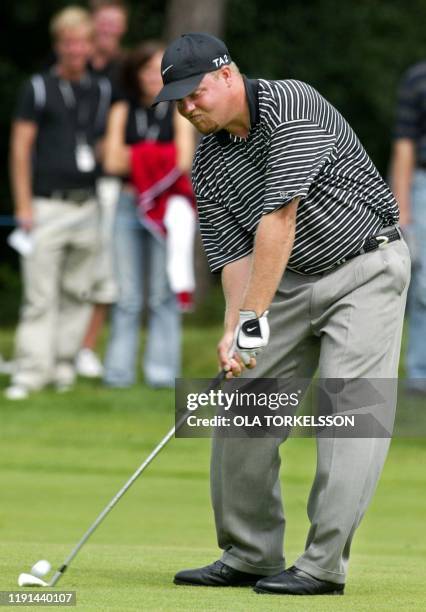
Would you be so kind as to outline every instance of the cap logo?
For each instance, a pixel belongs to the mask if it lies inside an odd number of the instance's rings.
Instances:
[[[173,64],[170,65],[162,71],[162,72],[163,77],[165,73],[173,67]]]
[[[229,63],[228,55],[224,54],[224,55],[214,59],[212,61],[216,67],[217,68],[218,68]]]

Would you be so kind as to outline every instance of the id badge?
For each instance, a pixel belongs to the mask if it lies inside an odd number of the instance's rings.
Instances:
[[[76,164],[79,171],[84,172],[92,172],[95,168],[96,165],[94,153],[92,147],[86,143],[80,143],[77,143],[75,151],[76,160]]]

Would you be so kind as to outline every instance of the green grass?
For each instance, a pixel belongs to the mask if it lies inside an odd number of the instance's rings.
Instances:
[[[255,595],[250,589],[210,589],[177,587],[172,584],[173,574],[180,569],[207,563],[219,558],[209,500],[209,439],[176,439],[164,450],[132,488],[82,550],[57,588],[77,591],[78,607],[85,610],[164,610],[271,611],[285,608],[291,610],[424,610],[426,598],[425,483],[426,445],[424,439],[394,440],[376,496],[356,536],[353,547],[348,585],[344,597],[288,598]],[[46,390],[25,403],[0,402],[0,590],[14,590],[19,572],[28,570],[37,559],[48,558],[57,567],[101,510],[173,424],[173,394],[167,391],[153,392],[140,384],[129,391],[106,390],[96,384],[81,381],[74,392],[62,396]],[[282,478],[288,520],[286,551],[289,564],[301,553],[308,526],[305,505],[314,468],[315,446],[313,439],[291,439],[283,450]],[[184,363],[186,376],[211,376],[215,369],[213,347],[220,330],[185,329]],[[7,353],[11,347],[11,333],[0,334],[2,352]],[[8,381],[2,376],[0,386],[4,387]]]

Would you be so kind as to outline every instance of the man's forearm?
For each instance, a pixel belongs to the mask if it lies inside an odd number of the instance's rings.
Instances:
[[[298,200],[295,200],[286,207],[263,217],[257,230],[250,274],[243,302],[241,308],[245,310],[252,310],[259,316],[268,308],[274,296],[290,256],[294,242]]]
[[[254,250],[251,255],[226,265],[222,273],[222,283],[226,301],[225,332],[218,346],[219,365],[228,373],[226,377],[239,376],[244,366],[251,368],[256,366],[255,356],[267,345],[269,338],[269,328],[266,316],[261,316],[269,307],[283,274],[293,247],[295,232],[297,207],[299,199],[295,199],[285,207],[263,217],[259,224],[256,234]],[[245,330],[244,325],[257,315],[259,319],[257,323],[259,335],[254,338],[252,333],[249,338],[245,335],[249,330]],[[253,311],[255,315],[239,311]]]
[[[222,272],[222,283],[226,305],[224,324],[225,331],[233,332],[239,321],[239,311],[242,307],[244,296],[247,286],[251,265],[251,260],[252,256],[250,255],[225,266]]]
[[[395,142],[393,152],[391,167],[391,176],[392,188],[400,209],[400,224],[404,226],[409,224],[411,220],[410,207],[412,178],[415,166],[415,142],[408,139],[400,139]]]
[[[13,194],[15,205],[15,212],[18,216],[26,213],[32,209],[32,192],[31,169],[31,163],[29,158],[15,156],[12,158],[11,167],[11,181]]]
[[[35,123],[28,121],[15,121],[12,126],[10,149],[10,173],[11,183],[15,205],[15,214],[21,225],[31,226],[32,204],[32,169],[31,156],[38,129]]]

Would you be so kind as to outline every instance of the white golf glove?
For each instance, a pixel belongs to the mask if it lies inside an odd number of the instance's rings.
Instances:
[[[254,311],[240,310],[240,320],[235,332],[234,339],[233,351],[239,354],[245,365],[250,364],[250,359],[262,351],[264,347],[268,344],[270,332],[267,317],[269,311],[265,311],[259,318]]]

